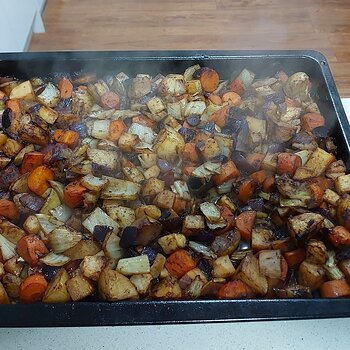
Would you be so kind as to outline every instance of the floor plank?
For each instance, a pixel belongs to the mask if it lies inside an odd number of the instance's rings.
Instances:
[[[86,0],[82,1],[72,0],[49,0],[44,13],[46,33],[33,35],[30,51],[93,50],[177,50],[241,49],[311,49],[321,51],[329,61],[339,90],[342,96],[350,96],[350,1],[334,0],[179,0]]]

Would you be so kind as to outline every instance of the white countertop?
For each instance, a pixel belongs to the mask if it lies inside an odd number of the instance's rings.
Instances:
[[[181,325],[147,326],[95,327],[78,328],[34,329],[0,329],[0,350],[42,349],[49,350],[75,350],[82,349],[87,350],[114,349],[137,350],[141,349],[164,350],[180,349],[221,350],[229,349],[234,350],[280,349],[289,350],[295,349],[299,350],[308,349],[327,350],[331,349],[344,350],[350,349],[350,318],[335,319],[286,321],[251,322]],[[350,99],[343,99],[343,104],[349,117],[350,115]]]

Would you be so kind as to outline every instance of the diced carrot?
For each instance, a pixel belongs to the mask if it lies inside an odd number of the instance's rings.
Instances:
[[[181,214],[186,211],[187,203],[188,202],[184,199],[180,198],[177,196],[176,195],[175,200],[172,208],[177,214]]]
[[[254,228],[256,217],[257,215],[255,211],[245,211],[240,214],[236,219],[236,227],[242,237],[243,238],[248,241],[251,241],[253,226]]]
[[[331,230],[328,235],[328,238],[332,244],[336,247],[341,246],[350,246],[350,233],[345,227],[341,226],[337,226],[332,229]]]
[[[49,168],[43,165],[41,165],[33,170],[30,174],[28,178],[28,186],[31,191],[40,196],[50,187],[48,180],[49,181],[54,179],[54,172]]]
[[[214,70],[206,67],[201,69],[200,73],[200,77],[199,79],[201,83],[203,90],[207,92],[212,92],[217,89],[217,88],[219,84],[219,76],[217,72]]]
[[[148,117],[143,115],[137,115],[132,118],[132,122],[135,123],[137,123],[151,128],[154,129],[156,125],[156,122]]]
[[[177,278],[180,278],[188,272],[196,267],[196,263],[189,253],[185,250],[183,249],[179,249],[170,255],[167,259],[165,266],[169,273],[173,276]]]
[[[190,176],[192,173],[196,168],[196,166],[190,165],[186,165],[182,167],[182,173],[185,175]]]
[[[316,183],[311,183],[309,186],[309,187],[311,191],[313,200],[316,202],[319,207],[322,204],[323,200],[324,192],[325,192],[324,188],[319,185]]]
[[[221,127],[225,126],[227,119],[228,114],[229,106],[225,106],[222,108],[208,117],[209,121],[212,121],[220,127]]]
[[[303,130],[311,132],[314,129],[318,127],[326,125],[325,124],[325,119],[321,114],[317,113],[308,113],[304,115],[303,116],[301,120],[302,122],[302,126],[301,126]]]
[[[283,255],[289,267],[292,268],[299,266],[305,259],[306,257],[306,252],[304,248],[298,248],[292,251],[284,252]]]
[[[217,235],[220,235],[233,229],[235,226],[236,221],[234,213],[228,208],[224,206],[219,206],[220,210],[221,216],[226,221],[227,225],[222,229],[215,231],[216,236]]]
[[[246,284],[242,281],[238,280],[234,280],[226,283],[218,290],[217,297],[220,299],[250,299],[255,297],[254,291]]]
[[[117,109],[120,107],[120,103],[121,101],[119,95],[112,91],[111,91],[104,93],[101,97],[101,103],[102,107],[109,109]]]
[[[127,127],[122,119],[119,119],[111,121],[109,128],[109,140],[114,141],[118,141],[120,137],[123,133],[127,131],[128,128]]]
[[[41,301],[44,295],[47,288],[48,284],[43,275],[39,274],[35,274],[29,276],[21,283],[19,293],[19,297],[21,302],[26,303],[33,303],[39,301]]]
[[[221,166],[221,173],[219,174],[214,174],[213,179],[216,185],[220,185],[229,180],[239,177],[240,173],[234,162],[230,160]]]
[[[29,152],[24,155],[23,160],[21,166],[21,173],[24,174],[32,171],[39,166],[43,164],[43,161],[45,156],[43,153],[34,151],[33,152]]]
[[[59,88],[61,98],[66,99],[70,98],[72,95],[73,90],[73,86],[71,82],[68,78],[64,77],[59,81],[58,86],[58,90]]]
[[[0,216],[2,216],[6,218],[11,220],[15,220],[19,218],[19,212],[17,206],[13,203],[15,202],[5,199],[0,199]]]
[[[260,169],[261,164],[264,159],[266,155],[265,154],[257,153],[251,153],[246,156],[246,161],[253,167],[258,170]]]
[[[241,79],[237,77],[231,84],[230,86],[230,90],[237,93],[238,95],[242,96],[245,90],[245,87]]]
[[[275,183],[275,179],[273,175],[269,175],[271,176],[267,176],[267,177],[264,181],[262,186],[262,190],[265,192],[270,192],[273,187]]]
[[[224,95],[223,93],[222,100],[225,102],[229,102],[229,103],[234,105],[235,106],[239,106],[241,103],[241,99],[240,95],[232,91],[228,92],[227,91]]]
[[[56,142],[64,144],[73,149],[74,148],[76,147],[79,141],[80,136],[78,132],[70,130],[67,130],[65,131],[61,129],[57,129],[54,133],[54,138]]]
[[[186,161],[194,162],[195,163],[199,161],[199,157],[197,152],[196,147],[194,143],[186,143],[184,148],[183,155],[183,159]]]
[[[6,107],[11,109],[13,113],[21,113],[22,107],[21,108],[21,103],[19,99],[10,99],[6,101]]]
[[[247,203],[249,199],[251,199],[254,193],[255,189],[255,181],[251,179],[247,179],[240,185],[239,190],[238,197],[241,202],[243,203]]]
[[[262,170],[255,172],[250,175],[250,176],[257,184],[262,185],[266,179],[268,175],[267,174],[265,170]]]
[[[323,283],[320,288],[320,291],[321,297],[326,298],[335,298],[346,297],[350,297],[350,285],[344,280],[331,280],[333,281],[328,281]]]
[[[278,175],[287,174],[293,176],[297,168],[301,166],[302,162],[300,157],[299,156],[292,153],[288,153],[284,152],[283,153],[279,153],[277,157],[277,166],[276,171]]]
[[[64,189],[64,202],[71,208],[75,208],[83,204],[83,196],[84,194],[87,190],[88,189],[81,184],[81,183],[77,181],[78,182],[73,182],[67,185]]]
[[[319,208],[324,209],[328,209],[329,208],[328,204],[324,201],[323,201],[319,204]]]
[[[44,243],[38,236],[32,234],[28,235],[22,237],[17,243],[17,251],[20,256],[31,266],[36,265],[39,261],[39,257],[46,255],[49,252]]]
[[[217,105],[221,105],[222,104],[222,100],[220,96],[214,94],[210,94],[209,96],[208,94],[208,98],[213,104]]]
[[[289,266],[286,260],[282,255],[281,257],[281,273],[280,280],[284,281],[286,278],[288,273],[289,267]]]

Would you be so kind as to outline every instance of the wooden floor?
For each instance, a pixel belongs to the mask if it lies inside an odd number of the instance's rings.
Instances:
[[[318,50],[326,55],[337,83],[341,96],[350,98],[350,0],[328,0],[176,0],[48,0],[44,14],[46,33],[33,35],[30,51],[81,50],[103,50],[198,49],[311,49]]]

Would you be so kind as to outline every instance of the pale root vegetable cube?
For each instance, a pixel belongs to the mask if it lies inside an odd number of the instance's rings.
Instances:
[[[185,236],[189,236],[194,235],[199,232],[205,228],[205,221],[203,216],[199,215],[187,215],[183,221],[182,232]]]
[[[186,237],[182,234],[173,233],[162,237],[158,239],[158,243],[162,248],[165,254],[169,254],[173,252],[178,249],[183,248],[186,246]]]
[[[346,175],[343,175],[336,178],[335,183],[336,189],[339,195],[342,195],[350,192],[350,174]]]
[[[162,180],[155,178],[151,177],[153,178],[148,179],[148,181],[142,187],[142,195],[145,196],[154,196],[159,193],[163,191],[165,187],[165,182]]]
[[[165,209],[171,209],[173,206],[175,199],[176,194],[171,191],[167,190],[163,190],[163,191],[157,194],[153,202],[154,204],[160,208]]]
[[[228,255],[223,256],[219,257],[213,262],[213,277],[218,278],[227,278],[233,275],[236,271]]]
[[[67,288],[70,296],[73,301],[78,301],[83,299],[93,294],[95,290],[93,283],[90,280],[83,276],[79,275],[73,277],[66,282]]]

